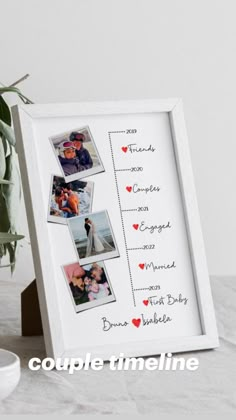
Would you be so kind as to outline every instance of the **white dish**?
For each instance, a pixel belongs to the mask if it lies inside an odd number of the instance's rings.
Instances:
[[[13,391],[16,387],[19,382],[20,378],[20,361],[19,357],[15,354],[9,351],[0,348],[0,401],[8,397]]]

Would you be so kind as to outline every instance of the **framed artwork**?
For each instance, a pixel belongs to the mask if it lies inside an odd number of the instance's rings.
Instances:
[[[108,360],[112,355],[128,357],[148,356],[169,352],[179,352],[214,348],[218,346],[218,337],[192,171],[181,99],[64,104],[28,105],[14,106],[12,110],[28,218],[47,355],[54,358],[85,357],[87,353]],[[63,223],[57,222],[59,216],[51,214],[51,200],[57,188],[65,188],[62,192],[63,210],[71,211],[70,194],[77,194],[87,187],[87,205],[81,213],[62,218]],[[70,167],[77,167],[71,175],[64,171]]]

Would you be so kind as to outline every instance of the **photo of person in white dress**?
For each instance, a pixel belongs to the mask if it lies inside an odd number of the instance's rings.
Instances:
[[[100,212],[89,214],[85,216],[80,216],[68,219],[68,224],[80,262],[82,261],[84,264],[96,261],[98,255],[101,260],[113,258],[119,256],[118,250],[112,230],[107,211],[100,211]]]
[[[94,254],[96,255],[99,253],[107,251],[113,251],[114,249],[105,239],[97,234],[95,225],[91,219],[87,218],[85,218],[85,222],[84,226],[87,234],[88,240],[88,242],[86,252],[86,257],[89,257]]]

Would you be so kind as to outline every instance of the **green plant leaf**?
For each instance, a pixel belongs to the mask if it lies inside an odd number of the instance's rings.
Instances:
[[[11,126],[11,115],[10,110],[7,104],[3,98],[4,97],[0,96],[0,120],[4,121],[9,126]]]
[[[2,244],[0,244],[0,264],[1,262],[1,258],[6,255],[6,245]]]
[[[5,245],[9,255],[10,265],[11,270],[11,274],[13,274],[15,267],[16,260],[16,256],[17,242],[14,242],[14,244],[10,243],[6,243]]]
[[[0,136],[0,177],[1,179],[5,178],[6,167],[5,156],[5,145],[6,141]]]
[[[19,242],[17,242],[25,237],[18,234],[18,223],[19,207],[21,196],[21,180],[17,156],[16,152],[14,147],[16,143],[14,133],[11,127],[11,115],[10,110],[2,95],[6,93],[16,93],[25,104],[34,103],[23,95],[19,89],[14,86],[8,87],[0,87],[0,263],[1,261],[1,257],[8,255],[10,264],[5,265],[6,267],[10,267],[12,274],[15,268],[16,256]]]
[[[0,244],[6,244],[20,240],[24,238],[24,236],[22,235],[13,234],[4,232],[0,232]]]
[[[1,264],[0,262],[0,268],[6,268],[11,267],[11,275],[13,273],[12,266],[15,266],[15,264],[8,264],[4,265],[6,264],[2,265]]]
[[[0,95],[2,95],[4,93],[16,93],[25,104],[32,104],[33,102],[29,99],[23,95],[19,89],[15,87],[0,87]]]
[[[5,179],[11,182],[11,184],[1,186],[2,194],[5,200],[8,216],[10,224],[10,229],[8,230],[12,233],[17,233],[19,230],[18,222],[19,216],[19,205],[21,198],[21,179],[18,161],[17,155],[14,148],[11,145],[11,153],[6,159],[6,170],[4,179]]]
[[[0,184],[8,185],[13,183],[7,180],[3,179],[0,178]]]
[[[12,86],[11,88],[11,86],[7,87],[3,86],[5,87],[0,87],[0,95],[2,95],[4,93],[10,92],[19,94],[20,92],[21,91],[17,88]]]
[[[1,121],[1,115],[0,118],[0,132],[8,141],[12,146],[15,146],[16,142],[14,132],[12,128],[3,121]],[[1,101],[1,97],[0,95],[0,99]]]
[[[0,189],[0,227],[0,232],[9,232],[10,230],[10,223],[8,215],[8,212],[5,199],[2,193],[2,188],[3,186],[1,184]]]

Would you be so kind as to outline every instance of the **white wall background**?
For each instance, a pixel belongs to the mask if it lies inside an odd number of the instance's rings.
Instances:
[[[183,98],[195,180],[210,273],[218,275],[236,275],[236,269],[236,165],[235,106],[236,44],[236,27],[235,22],[236,4],[234,0],[52,0],[35,0],[7,1],[0,0],[0,49],[1,55],[0,82],[10,84],[26,73],[30,73],[30,79],[20,85],[24,93],[37,103],[78,101],[178,97]],[[16,274],[30,282],[33,274],[29,248],[25,247]],[[25,230],[25,221],[22,215],[22,229]],[[12,105],[16,99],[11,98]]]

